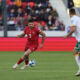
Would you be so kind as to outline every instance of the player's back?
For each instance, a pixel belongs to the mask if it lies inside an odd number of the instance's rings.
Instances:
[[[80,17],[76,16],[73,16],[71,19],[72,24],[76,26],[75,36],[78,41],[80,41]]]

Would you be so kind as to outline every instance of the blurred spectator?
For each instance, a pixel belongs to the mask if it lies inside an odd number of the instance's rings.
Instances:
[[[14,5],[12,4],[16,1],[14,0],[7,0],[7,4],[10,5]]]
[[[12,10],[13,8],[16,14],[17,13],[18,7],[15,2],[14,2],[12,6],[11,5]]]
[[[8,6],[7,4],[8,8],[7,6],[8,10],[7,8],[8,12],[8,30],[15,30],[19,31],[23,30],[26,25],[28,25],[29,20],[32,19],[33,19],[35,26],[38,26],[39,29],[44,30],[52,30],[50,31],[57,30],[62,30],[63,32],[64,28],[63,26],[65,25],[63,23],[58,21],[58,17],[59,17],[57,12],[55,7],[54,9],[49,2],[49,0],[7,0]],[[0,15],[2,11],[3,6],[1,1],[0,3]],[[3,18],[0,18],[0,22],[2,25],[3,21]]]
[[[54,30],[55,24],[55,18],[54,20],[50,14],[47,21],[48,29],[48,30],[52,30],[50,31]]]
[[[11,0],[11,2],[14,2],[16,0]]]
[[[9,13],[8,14],[9,19],[11,17],[16,17],[14,9],[11,9]]]
[[[28,3],[25,8],[25,12],[28,14],[30,14],[31,10],[31,8],[29,4],[30,3]]]
[[[24,17],[24,13],[21,7],[19,8],[18,8],[17,12],[17,16]]]
[[[44,4],[42,3],[40,4],[39,5],[39,10],[42,11],[40,10],[45,10]]]
[[[30,14],[31,18],[34,20],[36,20],[36,14],[34,10],[33,8]]]
[[[20,0],[15,0],[17,6],[20,7],[21,7],[22,3],[22,1]]]
[[[2,14],[2,10],[4,7],[2,1],[0,0],[0,16]]]
[[[44,0],[38,0],[42,3],[44,3],[46,1]]]
[[[17,17],[16,22],[16,26],[15,27],[17,31],[20,31],[24,29],[24,27],[22,17]]]
[[[22,0],[22,2],[29,2],[26,0]]]
[[[8,30],[15,30],[15,18],[13,17],[9,18],[8,19],[8,23],[7,21],[8,26]]]
[[[60,21],[58,27],[57,25],[57,29],[55,30],[64,31],[65,29],[65,24],[64,26],[63,21]]]
[[[41,30],[48,30],[47,25],[46,27],[46,22],[42,21],[41,20],[40,26],[41,24]]]
[[[0,30],[3,30],[3,19],[1,14],[0,17]]]
[[[39,9],[38,4],[35,4],[32,9],[33,11],[34,9],[36,17],[38,17],[40,13]]]
[[[33,2],[31,2],[29,3],[31,8],[36,4]]]
[[[7,4],[9,5],[11,1],[9,0],[7,0]]]
[[[70,9],[74,7],[74,3],[73,0],[68,0],[68,8]]]
[[[26,13],[25,12],[24,18],[24,22],[23,23],[26,27],[27,25],[27,19],[28,17]]]
[[[28,25],[29,21],[30,19],[31,21],[31,16],[29,15],[27,16],[25,16],[25,18],[24,22],[26,26]],[[27,17],[27,18],[26,19],[26,17]]]
[[[38,22],[38,26],[37,26],[39,30],[43,30],[42,27],[43,26],[39,23]]]
[[[49,2],[46,8],[46,11],[49,12],[53,10],[53,9],[50,3]]]
[[[44,10],[41,10],[40,17],[40,21],[45,21],[45,14]],[[47,17],[47,16],[46,15],[46,17]]]
[[[59,16],[56,10],[56,8],[52,8],[54,9],[50,12],[53,18],[58,18]]]

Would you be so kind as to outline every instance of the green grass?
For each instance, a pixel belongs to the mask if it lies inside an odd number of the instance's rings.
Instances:
[[[16,70],[12,69],[12,67],[19,59],[23,54],[23,52],[0,52],[0,80],[80,80],[80,77],[76,77],[75,74],[77,72],[78,68],[75,60],[73,54],[72,56],[72,52],[36,52],[30,55],[30,59],[35,59],[37,63],[35,67],[30,67],[30,66],[24,70],[20,70],[20,67],[25,63],[23,62]]]

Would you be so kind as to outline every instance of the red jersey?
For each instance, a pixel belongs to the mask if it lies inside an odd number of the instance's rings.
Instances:
[[[24,31],[27,35],[28,40],[27,44],[31,46],[32,45],[37,45],[38,47],[38,42],[40,32],[41,33],[40,29],[39,31],[37,27],[35,27],[32,29],[28,28],[30,27],[28,25],[24,30]]]

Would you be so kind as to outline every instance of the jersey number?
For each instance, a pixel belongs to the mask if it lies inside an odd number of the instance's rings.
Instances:
[[[29,38],[33,37],[31,36],[33,35],[29,34]]]

